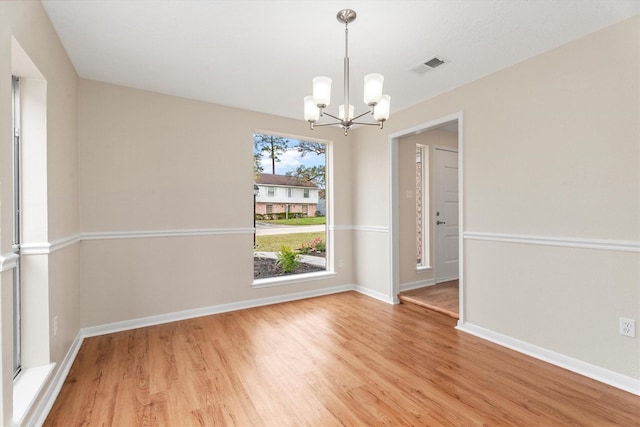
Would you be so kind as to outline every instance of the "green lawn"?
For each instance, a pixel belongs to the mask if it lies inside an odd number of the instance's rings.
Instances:
[[[260,220],[259,222],[269,223],[274,224],[291,225],[295,226],[296,225],[321,225],[325,224],[326,217],[303,217],[301,218],[293,218],[285,220],[286,219],[280,220]]]
[[[288,246],[292,249],[297,249],[301,248],[303,243],[310,243],[316,238],[321,237],[324,241],[325,237],[325,232],[317,232],[315,233],[307,233],[285,234],[274,235],[256,236],[256,251],[272,252],[276,252],[280,251],[282,245]]]

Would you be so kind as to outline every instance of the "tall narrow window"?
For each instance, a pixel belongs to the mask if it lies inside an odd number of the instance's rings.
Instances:
[[[21,170],[20,135],[20,101],[19,78],[14,76],[12,79],[12,116],[14,141],[13,146],[13,227],[12,250],[19,257],[13,275],[13,372],[14,378],[21,372],[21,314],[22,310],[21,297],[21,267],[20,256],[21,234]]]
[[[416,250],[417,268],[424,268],[429,267],[430,263],[430,243],[429,216],[428,212],[429,208],[428,175],[428,147],[416,144],[416,187],[415,196],[416,204]]]
[[[319,205],[325,206],[324,200],[327,195],[326,184],[327,144],[319,142],[300,140],[265,134],[254,134],[254,177],[256,186],[268,188],[266,196],[258,195],[255,199],[255,211],[254,280],[272,279],[277,277],[326,271],[328,266],[327,257],[327,222],[323,210],[318,209]],[[265,286],[263,282],[256,286]],[[279,191],[272,191],[277,186]]]

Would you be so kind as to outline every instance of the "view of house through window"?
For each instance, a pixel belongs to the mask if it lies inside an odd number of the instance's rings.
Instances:
[[[254,134],[254,219],[256,231],[254,254],[254,279],[270,278],[294,274],[302,274],[326,270],[326,176],[326,145],[322,143],[298,140],[265,134]]]

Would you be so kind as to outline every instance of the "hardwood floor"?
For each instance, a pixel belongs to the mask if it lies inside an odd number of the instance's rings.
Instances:
[[[205,426],[222,425],[247,426],[356,426],[391,425],[466,426],[484,425],[540,426],[559,425],[606,426],[639,426],[640,414],[639,397],[454,330],[455,319],[411,304],[390,305],[354,292],[344,293],[204,317],[91,338],[85,340],[44,426]]]
[[[403,303],[410,303],[419,305],[445,314],[459,320],[459,280],[454,280],[433,285],[402,292],[398,296]]]

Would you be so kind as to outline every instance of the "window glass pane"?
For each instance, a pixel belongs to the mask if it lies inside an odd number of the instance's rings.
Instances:
[[[415,198],[416,204],[415,208],[416,222],[416,259],[418,267],[425,267],[429,266],[430,260],[429,250],[430,246],[430,241],[429,224],[428,220],[429,216],[428,211],[429,202],[428,175],[428,147],[418,144],[416,147],[416,163],[415,174],[416,178],[415,185]]]
[[[325,213],[326,183],[325,171],[327,147],[324,143],[299,140],[264,134],[254,134],[254,169],[255,185],[259,188],[266,188],[264,195],[256,194],[254,209],[255,214],[254,279],[270,278],[294,274],[304,274],[327,270],[326,246],[327,234]],[[292,261],[285,272],[285,263],[277,262],[282,256]]]
[[[14,131],[13,162],[13,240],[13,251],[20,256],[21,232],[21,167],[20,144],[20,100],[19,79],[13,76],[12,81],[12,118]],[[19,258],[17,264],[13,272],[13,374],[15,379],[21,369],[21,317],[22,313],[21,294],[21,263]]]
[[[422,219],[422,146],[416,146],[416,189],[415,193],[416,207],[416,256],[418,265],[422,265],[422,237],[422,226],[423,228]]]

